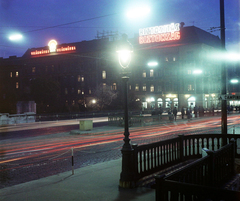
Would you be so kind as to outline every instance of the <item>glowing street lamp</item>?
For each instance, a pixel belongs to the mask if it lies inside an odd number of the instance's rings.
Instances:
[[[136,18],[134,19],[143,18],[148,15],[149,15],[150,11],[151,11],[150,7],[149,7],[145,5],[140,5],[140,6],[133,8],[129,9],[126,14],[126,16],[130,19]]]
[[[151,61],[150,63],[149,61],[147,65],[150,67],[154,67],[158,66],[158,62],[154,61]]]
[[[133,50],[132,46],[127,39],[127,35],[125,34],[124,34],[120,43],[117,49],[119,65],[122,67],[123,71],[123,75],[122,79],[124,86],[124,138],[123,140],[124,142],[121,152],[122,152],[122,171],[120,175],[120,180],[119,185],[120,187],[129,188],[133,187],[134,182],[135,178],[133,169],[134,165],[133,158],[133,149],[131,144],[130,141],[129,135],[130,135],[129,131],[128,104],[128,83],[129,77],[127,76],[128,72],[127,70],[131,61],[131,57]]]
[[[240,81],[237,79],[232,79],[229,81],[233,84],[236,84]]]
[[[193,74],[196,74],[194,75],[198,74],[202,74],[202,70],[198,69],[197,69],[193,71]]]
[[[12,41],[18,41],[22,39],[24,37],[20,34],[12,34],[14,35],[10,35],[8,39]]]

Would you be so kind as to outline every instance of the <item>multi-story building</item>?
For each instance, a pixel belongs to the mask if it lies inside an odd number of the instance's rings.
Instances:
[[[32,100],[37,103],[38,112],[62,112],[76,109],[77,108],[81,111],[87,108],[94,108],[94,104],[98,101],[98,109],[102,109],[104,105],[111,103],[114,98],[121,96],[121,70],[117,62],[116,45],[116,41],[110,41],[107,39],[96,39],[96,40],[56,45],[56,41],[52,40],[49,46],[28,49],[22,57],[10,57],[6,59],[0,58],[0,74],[1,78],[0,99],[2,105],[22,100],[28,101]],[[134,48],[133,58],[130,66],[129,93],[133,94],[134,99],[137,104],[141,103],[141,109],[151,109],[160,107],[164,108],[183,107],[190,107],[201,106],[205,108],[218,107],[219,105],[218,97],[221,91],[220,64],[207,57],[214,51],[220,49],[220,39],[213,35],[194,26],[180,28],[180,24],[172,24],[168,25],[140,29],[139,36],[130,40]],[[115,109],[119,109],[117,105]]]

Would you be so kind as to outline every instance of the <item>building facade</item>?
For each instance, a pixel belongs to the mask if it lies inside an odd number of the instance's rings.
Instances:
[[[112,104],[117,103],[116,100],[121,98],[121,70],[117,61],[116,46],[117,41],[110,41],[107,39],[99,39],[95,40],[57,45],[57,41],[51,41],[47,46],[28,49],[22,57],[10,57],[6,59],[0,58],[0,74],[1,78],[0,97],[1,105],[0,112],[6,112],[6,108],[10,109],[18,101],[35,101],[37,104],[37,113],[49,112],[84,111],[87,109],[101,110]],[[140,105],[140,110],[152,110],[161,107],[166,109],[176,107],[180,110],[182,108],[192,107],[216,108],[220,106],[219,97],[221,90],[220,64],[213,60],[209,59],[208,55],[215,51],[220,50],[220,39],[217,37],[194,26],[188,27],[184,27],[178,23],[168,25],[151,28],[141,29],[138,36],[130,40],[134,48],[133,58],[129,68],[129,92],[134,99],[131,105]],[[111,109],[118,109],[120,105],[116,105]],[[6,104],[13,103],[7,107]]]

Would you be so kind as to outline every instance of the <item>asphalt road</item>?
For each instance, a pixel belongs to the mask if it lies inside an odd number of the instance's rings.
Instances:
[[[0,132],[2,138],[0,142],[0,188],[2,188],[52,175],[71,170],[72,168],[72,149],[74,157],[74,169],[101,162],[117,159],[121,157],[121,148],[123,144],[123,128],[116,130],[112,130],[108,128],[108,132],[104,131],[104,122],[99,123],[94,126],[102,126],[102,132],[74,135],[69,134],[70,130],[78,129],[78,124],[41,128],[18,131]],[[195,119],[191,122],[184,120],[171,123],[164,123],[160,125],[155,125],[143,127],[136,127],[130,128],[130,138],[133,143],[142,144],[146,144],[175,137],[181,134],[220,133],[220,117],[215,117],[206,119]],[[229,120],[229,124],[239,124],[238,116]]]

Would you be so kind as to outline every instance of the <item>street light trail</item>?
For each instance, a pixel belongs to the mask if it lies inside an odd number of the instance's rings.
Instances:
[[[111,150],[115,150],[120,152],[123,142],[123,131],[120,129],[109,131],[89,134],[73,135],[66,133],[59,136],[55,135],[40,137],[35,137],[12,140],[8,140],[0,141],[1,148],[0,149],[0,165],[5,166],[5,170],[0,170],[0,173],[4,171],[10,172],[19,170],[46,166],[50,163],[57,163],[60,161],[69,161],[71,157],[71,149],[74,148],[74,152],[80,156],[87,154],[93,154],[96,152],[94,147],[101,146],[99,152],[107,146],[111,145]],[[184,135],[192,134],[205,133],[206,130],[220,131],[220,118],[215,118],[211,119],[207,119],[187,122],[174,122],[170,124],[155,125],[143,127],[135,127],[130,128],[130,138],[133,143],[143,144],[147,141],[152,142],[163,140],[175,137],[181,134],[186,134]],[[228,121],[229,125],[240,124],[240,120],[238,116],[231,116]],[[115,143],[114,147],[110,144]]]

